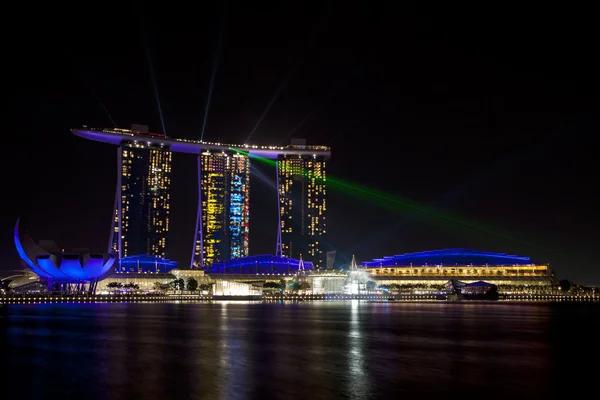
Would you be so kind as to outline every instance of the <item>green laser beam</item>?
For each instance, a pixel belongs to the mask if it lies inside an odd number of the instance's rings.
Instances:
[[[298,169],[298,173],[308,177],[313,177],[329,184],[332,189],[336,189],[394,212],[398,212],[397,205],[438,219],[483,232],[501,238],[516,242],[547,252],[562,255],[556,252],[517,238],[507,233],[498,232],[498,228],[495,229],[472,220],[465,217],[459,217],[451,215],[447,212],[420,204],[412,200],[389,194],[385,192],[352,182],[334,177],[315,177],[313,171],[306,169]],[[231,150],[257,160],[267,165],[275,166],[277,161],[258,156],[242,150],[230,148]]]

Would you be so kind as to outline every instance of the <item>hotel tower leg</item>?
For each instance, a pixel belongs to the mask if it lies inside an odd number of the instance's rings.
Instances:
[[[275,171],[276,173],[276,180],[277,202],[278,223],[277,232],[277,239],[275,256],[283,257],[282,243],[281,220],[281,206],[280,195],[279,172],[279,161],[276,161],[275,165],[276,165]]]
[[[202,270],[204,267],[204,261],[203,257],[204,253],[203,242],[203,235],[202,212],[202,184],[201,177],[202,179],[201,170],[202,157],[199,153],[197,160],[197,174],[198,196],[197,216],[196,221],[193,246],[191,259],[190,268],[193,268],[196,257],[196,249],[199,245],[198,258],[198,265]]]
[[[122,179],[121,181],[122,173],[122,148],[120,145],[117,149],[117,182],[116,187],[112,221],[108,247],[108,253],[117,252],[117,258],[121,259],[122,227],[122,202],[121,195]]]

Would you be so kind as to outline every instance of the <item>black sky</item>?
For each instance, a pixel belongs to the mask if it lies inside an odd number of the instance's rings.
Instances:
[[[53,238],[66,247],[105,248],[116,179],[116,149],[110,145],[85,141],[70,134],[69,129],[85,124],[97,127],[113,126],[103,106],[121,128],[136,123],[149,124],[152,131],[162,131],[149,60],[153,68],[167,135],[196,138],[200,135],[214,58],[218,54],[218,66],[204,139],[226,142],[244,142],[281,86],[278,96],[253,135],[252,143],[279,143],[308,115],[304,124],[293,134],[311,143],[332,145],[331,176],[434,207],[463,221],[474,220],[485,230],[470,228],[390,203],[381,205],[332,188],[329,192],[329,241],[344,262],[354,253],[359,260],[406,252],[453,247],[463,247],[527,255],[556,269],[560,276],[588,284],[600,284],[600,274],[593,249],[598,242],[597,177],[594,167],[598,129],[598,92],[597,29],[591,10],[508,7],[429,7],[425,9],[347,2],[273,2],[258,6],[232,2],[171,7],[165,2],[114,7],[101,2],[73,8],[42,10],[27,14],[27,27],[18,32],[5,29],[5,102],[9,102],[3,161],[5,175],[0,248],[3,270],[19,267],[11,235],[18,215],[37,239]],[[195,215],[195,157],[175,154],[173,172],[171,257],[187,265]],[[275,194],[267,183],[252,179],[251,254],[273,253],[276,227]],[[274,172],[261,165],[258,170],[273,178]]]

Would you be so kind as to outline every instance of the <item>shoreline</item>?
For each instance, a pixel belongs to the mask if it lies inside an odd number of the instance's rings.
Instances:
[[[282,296],[264,295],[231,296],[193,295],[119,295],[46,295],[33,294],[29,295],[6,295],[0,296],[0,305],[7,304],[23,304],[100,303],[193,303],[204,302],[241,301],[246,302],[250,301],[274,303],[279,302],[326,302],[359,300],[368,302],[389,303],[439,303],[450,304],[459,303],[482,304],[530,303],[534,302],[553,303],[600,303],[600,296],[591,297],[587,296],[547,295],[518,295],[502,296],[497,300],[484,300],[478,299],[454,301],[447,300],[443,295],[356,295],[337,294],[327,295],[286,295]]]

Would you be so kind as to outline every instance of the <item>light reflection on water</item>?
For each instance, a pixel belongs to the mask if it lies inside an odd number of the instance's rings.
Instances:
[[[361,336],[360,311],[359,313],[360,300],[351,300],[350,327],[348,338],[349,342],[348,348],[349,348],[348,362],[349,372],[347,392],[352,398],[363,399],[367,397],[370,393],[370,378],[367,367],[365,365],[363,345],[364,341]]]
[[[457,393],[485,393],[484,398],[552,398],[595,387],[589,360],[599,363],[600,309],[599,305],[570,305],[486,303],[372,303],[355,300],[346,302],[290,303],[222,302],[191,304],[72,304],[16,305],[0,307],[0,348],[6,385],[2,387],[20,398],[82,397],[86,399],[143,399],[186,398],[234,399],[256,398],[365,399],[372,398],[453,396]]]

